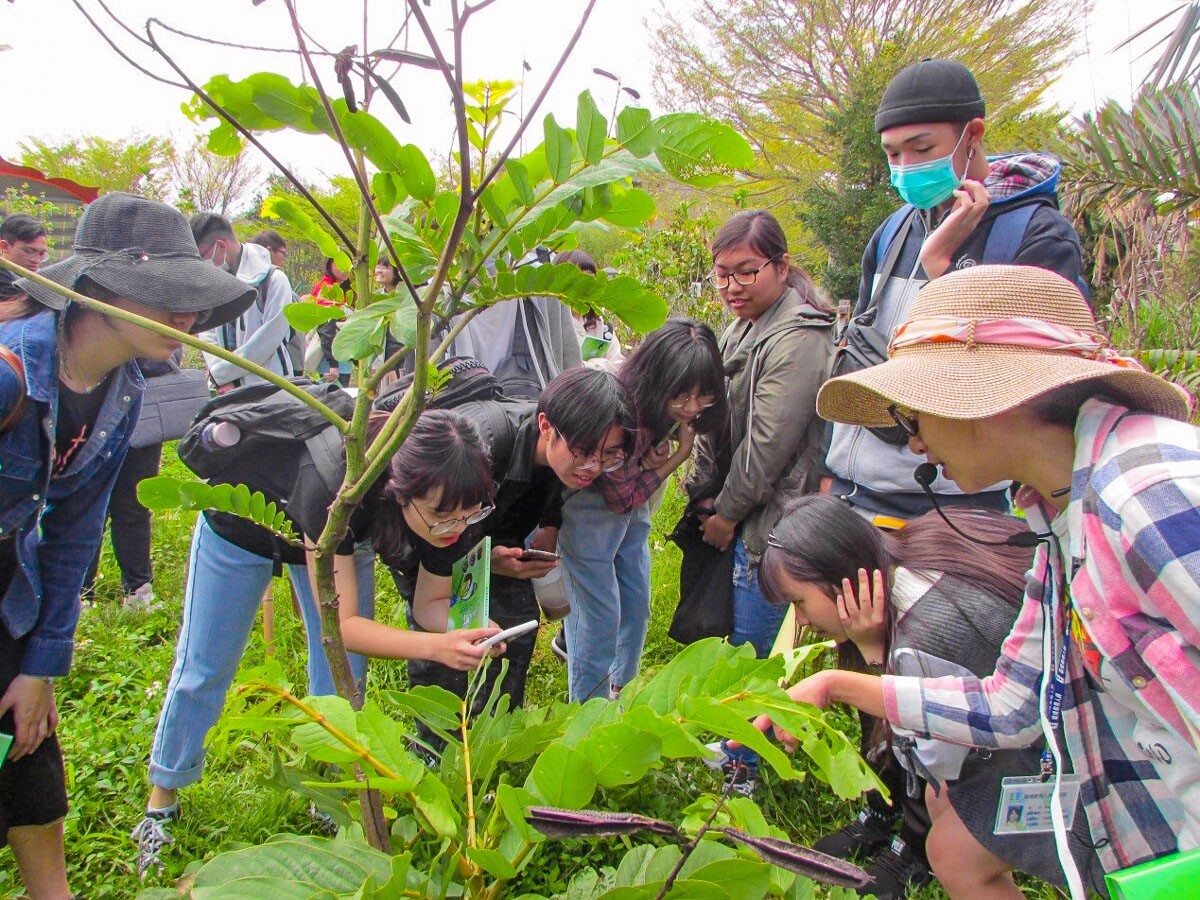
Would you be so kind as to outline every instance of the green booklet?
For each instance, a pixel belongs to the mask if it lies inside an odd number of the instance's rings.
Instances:
[[[608,339],[587,336],[582,339],[580,350],[583,361],[604,357],[611,343]]]
[[[451,592],[447,630],[487,627],[489,621],[490,601],[491,538],[485,537],[453,565]]]

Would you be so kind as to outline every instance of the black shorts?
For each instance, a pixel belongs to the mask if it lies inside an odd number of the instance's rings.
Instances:
[[[16,761],[5,761],[0,768],[0,847],[7,843],[8,829],[12,827],[49,824],[63,818],[68,810],[63,760],[57,736],[52,734],[32,753]],[[14,639],[4,625],[0,622],[0,696],[19,674],[28,638]],[[10,735],[14,734],[14,720],[11,711],[0,718],[0,731]]]

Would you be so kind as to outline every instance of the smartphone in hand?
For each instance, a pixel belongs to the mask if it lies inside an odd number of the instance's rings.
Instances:
[[[552,552],[529,548],[530,549],[524,549],[518,559],[521,561],[555,562],[559,560],[559,555]]]
[[[487,649],[507,641],[525,634],[538,628],[539,624],[539,620],[531,620],[504,630],[493,636],[477,642],[477,646]]]

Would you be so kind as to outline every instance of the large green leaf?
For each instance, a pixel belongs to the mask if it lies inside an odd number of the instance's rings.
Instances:
[[[645,157],[654,152],[658,145],[658,130],[648,109],[635,107],[626,107],[617,115],[617,141],[635,157]]]
[[[576,138],[585,162],[589,164],[596,164],[603,155],[608,123],[597,107],[589,91],[584,90],[579,96],[577,103]]]
[[[313,721],[300,725],[291,732],[291,740],[301,751],[322,762],[347,763],[356,761],[359,757],[358,749],[353,745],[357,740],[356,714],[348,701],[338,696],[309,697],[307,701],[323,718],[323,722]],[[350,745],[332,733],[331,729],[351,741]]]
[[[346,318],[333,343],[333,352],[338,359],[364,360],[379,354],[384,348],[388,329],[394,325],[398,332],[397,338],[410,347],[415,341],[415,331],[417,311],[411,297],[392,295],[376,301],[364,308],[355,311]]]
[[[543,146],[546,163],[550,176],[556,184],[560,184],[568,178],[571,172],[574,155],[574,143],[570,133],[559,126],[551,114],[547,114],[543,123],[545,138]]]
[[[202,866],[196,875],[190,896],[199,900],[222,898],[256,897],[272,899],[332,897],[356,891],[370,877],[383,884],[390,878],[392,868],[390,856],[357,841],[328,839],[308,836],[280,835],[261,845],[220,854]]]
[[[370,752],[371,756],[394,775],[408,782],[408,787],[393,789],[404,792],[410,791],[426,771],[424,764],[407,752],[408,740],[403,727],[388,715],[373,701],[368,701],[357,714],[357,728],[359,739]]]
[[[290,199],[278,196],[269,196],[263,202],[261,212],[263,218],[280,218],[301,233],[303,237],[317,244],[324,256],[333,258],[339,269],[349,271],[352,266],[350,258],[340,247],[335,239]]]
[[[624,188],[614,185],[610,204],[600,218],[614,225],[625,228],[639,228],[644,225],[654,216],[656,209],[655,201],[651,195],[639,188]]]
[[[660,140],[656,155],[665,170],[676,179],[695,186],[706,187],[722,183],[730,179],[735,171],[750,169],[754,163],[754,154],[748,142],[738,133],[727,125],[694,113],[674,113],[659,117],[655,122]]]
[[[569,809],[578,809],[587,805],[594,794],[597,783],[586,756],[581,752],[556,743],[551,745],[540,755],[527,779],[525,787],[541,804]]]
[[[314,301],[305,300],[286,304],[283,310],[285,318],[294,330],[308,332],[327,322],[343,318],[346,314],[345,309],[338,305],[319,304]]]
[[[613,787],[638,782],[660,758],[662,746],[661,742],[654,734],[641,731],[629,724],[616,723],[595,729],[577,748],[587,759],[598,783],[605,787]]]

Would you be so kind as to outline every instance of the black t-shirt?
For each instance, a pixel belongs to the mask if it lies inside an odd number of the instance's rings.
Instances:
[[[52,475],[60,475],[66,471],[75,457],[90,437],[96,418],[107,395],[107,385],[112,375],[111,371],[94,389],[86,393],[75,393],[60,381],[58,415],[56,423],[54,460],[52,467]]]
[[[246,484],[252,490],[259,490],[284,511],[294,529],[310,542],[315,542],[325,527],[335,493],[326,486],[308,452],[301,447],[289,490],[283,488],[278,477],[274,477],[275,484]],[[205,514],[213,528],[219,535],[245,550],[267,558],[278,558],[284,563],[301,565],[305,562],[304,551],[287,544],[259,526],[239,517],[210,511]],[[384,559],[386,563],[415,576],[417,563],[434,575],[449,576],[454,563],[474,545],[461,540],[451,547],[436,547],[414,536],[406,523],[402,523],[408,551],[396,559]],[[363,503],[352,513],[346,537],[336,550],[344,556],[353,553],[355,544],[372,539],[379,516],[379,504],[385,502],[380,495],[381,484],[369,489]],[[285,475],[289,467],[282,461],[275,473]]]

